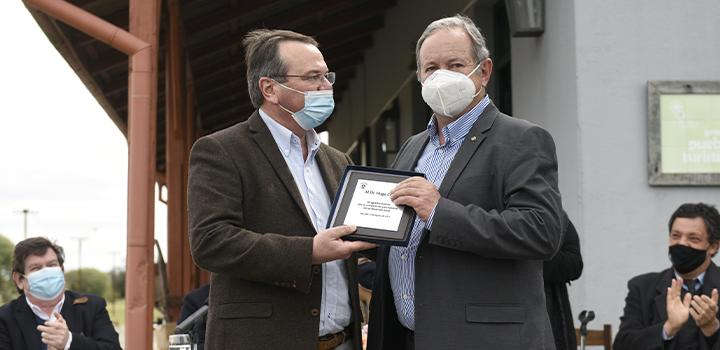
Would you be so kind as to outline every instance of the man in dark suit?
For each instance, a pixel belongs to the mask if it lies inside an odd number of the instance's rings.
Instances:
[[[715,207],[702,203],[687,203],[680,206],[673,214],[669,222],[669,257],[673,266],[663,271],[636,276],[628,282],[628,293],[620,327],[613,346],[615,350],[677,349],[719,349],[718,332],[720,325],[718,310],[718,288],[720,288],[720,271],[711,258],[717,253],[720,240],[720,215]]]
[[[244,39],[247,68],[248,89],[252,103],[258,110],[246,121],[199,139],[192,148],[189,173],[189,214],[191,251],[196,264],[212,272],[205,348],[209,350],[222,349],[360,349],[360,316],[354,252],[375,246],[369,243],[344,241],[340,238],[355,231],[355,227],[343,226],[325,230],[331,204],[341,173],[350,160],[345,154],[321,143],[313,128],[323,123],[331,114],[334,106],[332,91],[335,74],[329,71],[315,40],[302,34],[280,30],[255,30]]]
[[[44,238],[36,237],[19,242],[14,248],[12,277],[20,294],[18,298],[0,308],[0,349],[7,350],[60,350],[121,349],[117,334],[109,317],[104,299],[93,295],[85,295],[66,290],[63,269],[64,255],[61,247]]]
[[[377,272],[371,305],[368,348],[372,350],[387,349],[554,349],[553,336],[546,309],[543,289],[542,260],[551,258],[559,248],[562,235],[561,220],[562,210],[557,181],[557,163],[553,138],[539,126],[500,113],[490,101],[485,89],[492,71],[492,64],[481,33],[469,18],[460,15],[432,22],[419,39],[416,48],[418,80],[423,84],[422,97],[434,112],[426,131],[411,137],[400,150],[394,168],[424,173],[427,179],[416,177],[401,182],[390,195],[395,204],[413,207],[417,214],[408,247],[380,248],[377,253]]]

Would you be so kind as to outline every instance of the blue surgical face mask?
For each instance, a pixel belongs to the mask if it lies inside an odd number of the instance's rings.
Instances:
[[[64,273],[60,267],[54,266],[56,267],[46,267],[42,269],[26,275],[29,286],[28,292],[33,296],[40,300],[47,301],[53,300],[59,296],[64,290],[65,282]]]
[[[285,88],[304,95],[304,107],[300,110],[296,112],[293,112],[280,105],[281,108],[291,114],[294,120],[305,130],[309,130],[319,126],[327,120],[334,110],[333,90],[308,91],[304,92],[291,88],[283,84],[278,82],[279,85]]]

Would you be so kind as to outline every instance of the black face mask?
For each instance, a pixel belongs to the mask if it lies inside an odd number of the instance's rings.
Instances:
[[[691,272],[700,266],[705,261],[707,254],[707,250],[702,250],[691,248],[691,247],[679,244],[676,244],[669,247],[669,256],[674,268],[677,272],[682,274]]]

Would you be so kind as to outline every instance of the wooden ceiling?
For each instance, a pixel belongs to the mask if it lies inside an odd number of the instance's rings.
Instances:
[[[258,28],[275,28],[292,30],[314,37],[319,43],[329,68],[337,73],[337,81],[334,87],[336,100],[341,99],[355,73],[355,67],[363,62],[364,51],[373,46],[373,34],[384,26],[384,12],[396,4],[395,0],[179,0],[184,38],[184,47],[193,78],[197,113],[202,134],[210,133],[246,119],[254,110],[248,98],[242,39],[248,31]],[[62,23],[50,20],[59,30],[63,43],[53,42],[70,63],[78,65],[86,84],[124,133],[127,128],[127,114],[128,56]],[[71,0],[70,2],[124,29],[128,30],[128,0]],[[163,171],[165,158],[165,99],[165,77],[164,56],[160,54],[158,70],[158,100],[157,171]],[[160,53],[165,52],[167,20],[164,14],[160,40]]]

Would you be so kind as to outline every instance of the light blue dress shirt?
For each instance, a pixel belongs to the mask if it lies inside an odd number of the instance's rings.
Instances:
[[[54,314],[48,315],[39,307],[32,303],[26,296],[25,298],[26,302],[36,317],[44,321],[53,321],[57,320]],[[54,312],[62,313],[61,312],[65,299],[65,293],[63,290],[63,295],[61,299],[58,303],[54,308]],[[71,330],[68,334],[68,339],[65,345],[64,350],[68,350],[70,348],[72,341],[72,333]]]
[[[324,230],[331,206],[331,201],[315,158],[321,143],[317,134],[313,129],[306,132],[306,139],[308,151],[308,157],[304,161],[300,138],[289,130],[277,122],[260,109],[259,114],[269,129],[293,176],[295,182],[301,194],[307,211],[317,232]],[[340,332],[350,324],[351,312],[348,290],[348,282],[342,259],[322,264],[323,287],[322,291],[319,336]]]
[[[437,129],[436,119],[432,117],[427,127],[429,141],[418,161],[415,171],[425,174],[427,179],[439,188],[450,165],[468,133],[490,101],[487,94],[477,105],[441,130],[444,137],[445,143],[441,146]],[[424,228],[431,230],[435,207],[426,223],[417,216],[414,222],[408,247],[391,247],[389,257],[389,276],[394,297],[395,305],[399,321],[405,327],[411,330],[415,329],[414,305],[415,289],[415,257]]]

